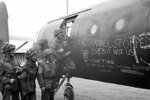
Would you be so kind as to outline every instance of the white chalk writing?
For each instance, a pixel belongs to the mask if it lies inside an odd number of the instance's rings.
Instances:
[[[121,57],[126,56],[135,57],[135,53],[136,49],[150,49],[150,33],[143,33],[139,35],[134,35],[129,37],[121,38],[101,38],[95,37],[93,38],[91,37],[83,39],[83,38],[78,40],[78,44],[82,49],[83,58],[87,65],[90,65],[95,66],[96,63],[96,66],[100,64],[115,64],[115,60],[114,62],[113,57],[118,56],[116,57],[123,56]],[[134,40],[133,38],[134,36]],[[133,48],[134,46],[134,50]]]
[[[113,49],[118,48],[123,48],[121,49],[132,48],[133,46],[132,38],[134,37],[126,37],[128,38],[120,39],[122,38],[118,39],[112,39],[114,40],[110,39],[112,40],[108,39],[98,39],[94,38],[93,40],[93,38],[89,38],[83,39],[78,41],[78,44],[83,47],[92,47],[107,48],[115,48]],[[143,46],[150,45],[150,33],[145,34],[147,33],[140,35],[139,36],[135,36],[134,41],[136,49],[139,45],[140,48],[143,48]]]

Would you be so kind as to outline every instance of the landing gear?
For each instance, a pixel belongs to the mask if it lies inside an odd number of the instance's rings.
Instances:
[[[74,100],[74,94],[73,87],[70,83],[69,84],[70,80],[71,79],[67,78],[67,83],[65,85],[64,96],[64,100]]]
[[[64,93],[64,100],[74,100],[74,94],[73,87],[70,83],[69,73],[66,73],[66,74],[61,81],[59,85],[55,91],[55,95],[56,94],[66,79],[67,79],[67,83],[65,84]]]

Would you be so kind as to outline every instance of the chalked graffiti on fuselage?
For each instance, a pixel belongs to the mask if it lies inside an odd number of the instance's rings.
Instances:
[[[114,38],[109,39],[93,38],[92,37],[84,39],[80,39],[78,42],[78,45],[81,47],[82,51],[83,58],[85,62],[86,65],[91,66],[97,66],[102,67],[101,65],[105,64],[110,65],[126,65],[128,66],[134,63],[137,64],[142,59],[141,57],[140,50],[149,50],[150,48],[150,33],[143,33],[137,36],[133,35],[126,38],[118,38],[114,39]],[[149,63],[147,62],[145,61],[145,63]]]

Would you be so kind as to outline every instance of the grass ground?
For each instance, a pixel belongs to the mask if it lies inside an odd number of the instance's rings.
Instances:
[[[71,80],[71,84],[74,86],[75,100],[150,100],[150,90],[136,88],[125,86],[113,84],[107,83],[96,81],[89,80],[78,78],[72,78]],[[55,97],[55,100],[63,100],[63,85],[60,90],[58,92]],[[39,98],[38,100],[40,100]]]
[[[89,80],[78,78],[72,78],[71,80],[71,84],[74,86],[75,100],[150,100],[150,90],[136,88],[125,86],[113,84],[107,83],[96,81]],[[55,100],[63,100],[63,85],[55,96]],[[39,86],[37,84],[37,100],[40,100],[41,93],[40,92]],[[2,100],[1,96],[0,95],[0,100]]]

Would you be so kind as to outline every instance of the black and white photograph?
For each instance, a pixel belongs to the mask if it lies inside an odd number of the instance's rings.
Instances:
[[[150,100],[150,0],[0,0],[0,100]]]

